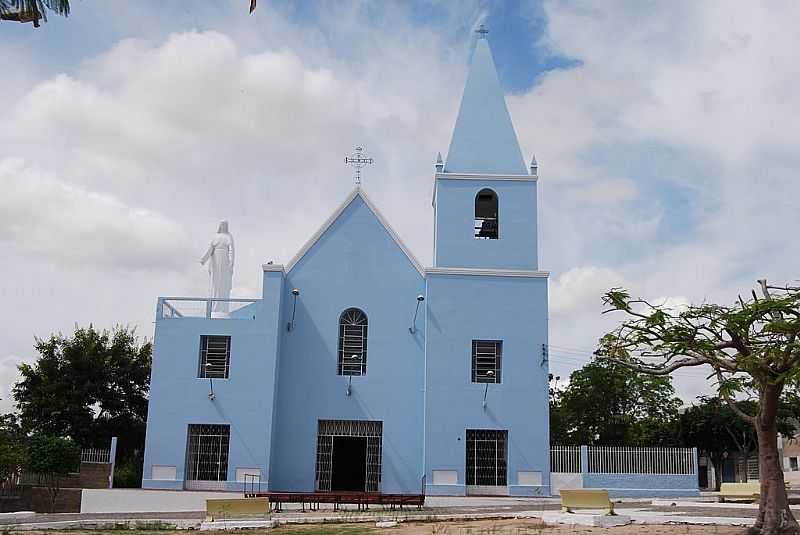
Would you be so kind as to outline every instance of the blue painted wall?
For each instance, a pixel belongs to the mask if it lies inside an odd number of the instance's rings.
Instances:
[[[235,483],[235,468],[260,468],[264,479],[268,478],[269,458],[269,445],[272,439],[272,410],[275,378],[278,308],[263,300],[251,306],[249,319],[231,319],[223,320],[199,318],[157,319],[156,323],[145,452],[143,488],[181,488],[185,473],[188,424],[230,424],[231,428],[227,487],[232,489],[241,487]],[[215,400],[209,400],[209,380],[198,378],[200,335],[231,335],[231,362],[229,380],[214,379]],[[172,482],[150,480],[153,464],[177,467],[177,481]],[[275,289],[274,280],[264,290]]]
[[[515,269],[520,270],[538,270],[537,247],[537,186],[535,180],[500,180],[484,179],[480,180],[446,179],[440,174],[436,181],[435,214],[435,266]],[[498,239],[491,240],[474,238],[475,198],[478,192],[485,187],[493,189],[498,194]]]
[[[465,493],[465,429],[508,429],[508,484],[516,486],[518,470],[542,472],[542,487],[535,489],[511,489],[512,493],[549,495],[548,366],[542,360],[542,344],[547,344],[547,278],[446,275],[428,274],[427,302],[426,393],[426,480],[432,484],[432,470],[455,470],[458,475],[458,486],[437,487],[429,484],[428,493],[461,494]],[[471,383],[471,345],[473,339],[503,340],[501,383],[488,385],[486,409],[482,407],[485,384]]]
[[[383,422],[383,470],[381,488],[384,492],[416,493],[421,489],[424,349],[424,329],[419,328],[414,336],[408,331],[418,295],[424,292],[424,279],[360,197],[356,197],[341,215],[287,275],[286,289],[297,288],[302,292],[297,301],[295,328],[289,333],[284,329],[280,360],[276,440],[274,446],[272,488],[284,490],[314,490],[318,419],[378,420]],[[368,316],[367,374],[352,378],[352,396],[345,396],[348,377],[337,375],[338,323],[341,312],[350,307],[361,308]],[[291,315],[291,299],[284,303],[284,314]]]
[[[600,474],[588,473],[583,475],[584,488],[608,489],[611,497],[677,497],[700,496],[697,474],[678,475],[660,474]]]

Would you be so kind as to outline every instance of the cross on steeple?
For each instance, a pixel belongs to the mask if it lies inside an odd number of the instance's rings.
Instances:
[[[361,184],[361,174],[360,176],[361,169],[367,165],[375,163],[374,162],[373,158],[364,156],[363,151],[363,147],[357,146],[354,152],[351,156],[345,158],[344,161],[347,165],[351,165],[355,170],[355,175],[354,180],[357,185]]]
[[[488,28],[487,30],[484,24],[480,24],[480,25],[477,30],[474,31],[478,34],[478,39],[485,39],[487,33],[488,35],[489,31]]]

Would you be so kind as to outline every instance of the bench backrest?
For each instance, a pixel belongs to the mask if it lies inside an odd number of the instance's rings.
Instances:
[[[610,501],[607,489],[560,489],[561,502],[562,506],[578,508],[604,508],[609,507]]]
[[[751,496],[760,494],[760,483],[756,482],[752,482],[748,483],[722,483],[720,487],[720,494],[734,496],[734,495]]]
[[[231,518],[236,516],[249,515],[266,515],[270,512],[270,507],[268,498],[242,498],[238,499],[206,499],[206,509],[207,517],[211,520],[222,518]]]

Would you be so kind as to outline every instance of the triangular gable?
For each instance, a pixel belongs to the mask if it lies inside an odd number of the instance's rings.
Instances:
[[[312,236],[286,266],[286,272],[291,271],[294,267],[316,243],[342,214],[353,201],[359,196],[364,203],[391,237],[417,270],[421,276],[425,277],[425,272],[423,267],[404,243],[388,222],[360,187],[356,187],[343,202]]]

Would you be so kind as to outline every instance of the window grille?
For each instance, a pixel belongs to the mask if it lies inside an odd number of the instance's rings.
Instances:
[[[498,239],[499,235],[498,214],[498,198],[496,193],[490,189],[486,188],[477,193],[475,200],[475,216],[474,235],[476,239]]]
[[[502,341],[494,340],[472,340],[472,383],[501,383]]]
[[[368,319],[364,312],[356,308],[351,308],[344,311],[340,317],[339,328],[338,361],[337,375],[359,376],[366,374],[367,356],[367,341]]]
[[[194,481],[227,481],[228,457],[230,434],[230,425],[189,424],[188,429],[186,479]]]
[[[382,422],[378,421],[344,420],[319,420],[318,427],[317,461],[316,466],[316,489],[320,491],[331,491],[333,464],[333,439],[337,436],[367,437],[366,455],[367,458],[365,492],[378,492],[380,488],[382,465]]]
[[[466,455],[466,484],[477,486],[507,486],[507,438],[508,432],[504,430],[466,430],[466,437],[467,448]]]
[[[209,378],[226,379],[229,377],[230,355],[230,350],[231,336],[202,335],[200,342],[200,348],[198,377],[203,378]]]

